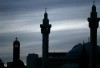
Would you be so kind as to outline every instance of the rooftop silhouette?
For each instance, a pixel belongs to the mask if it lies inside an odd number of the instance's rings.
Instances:
[[[4,66],[4,64],[0,58],[0,68],[100,68],[100,46],[97,45],[97,30],[99,26],[99,24],[100,18],[98,18],[96,9],[95,0],[93,0],[93,5],[91,11],[89,19],[88,17],[87,19],[89,23],[90,33],[90,38],[88,39],[89,41],[85,43],[85,42],[77,44],[68,52],[49,52],[49,36],[52,26],[49,22],[49,16],[48,18],[47,8],[45,8],[45,10],[43,22],[44,23],[40,24],[41,31],[42,37],[42,57],[39,57],[38,54],[32,53],[33,54],[28,54],[27,58],[26,59],[26,65],[24,64],[20,58],[20,40],[19,42],[17,37],[16,37],[14,42],[13,43],[13,61],[7,63],[7,67]]]

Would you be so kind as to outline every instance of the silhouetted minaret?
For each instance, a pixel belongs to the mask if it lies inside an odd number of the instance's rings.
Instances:
[[[48,52],[49,40],[49,36],[51,25],[52,24],[49,24],[48,14],[47,13],[45,8],[45,10],[43,22],[43,24],[40,24],[40,25],[42,36],[43,40],[42,38],[42,68],[47,68],[48,64],[47,66],[48,62]]]
[[[90,18],[88,18],[89,25],[90,29],[90,42],[92,47],[92,51],[91,62],[91,68],[96,68],[96,54],[97,40],[97,29],[99,25],[99,20],[100,20],[97,16],[96,7],[94,4],[95,1],[93,1],[92,12],[91,10]]]
[[[13,62],[18,62],[20,59],[20,43],[17,39],[16,37],[16,39],[13,43]]]

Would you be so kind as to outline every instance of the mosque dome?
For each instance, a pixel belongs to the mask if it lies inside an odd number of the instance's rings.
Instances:
[[[82,54],[83,46],[83,44],[80,43],[76,45],[66,54],[68,55],[66,55],[68,60],[73,60],[71,61],[75,60],[79,60]],[[88,43],[84,43],[84,45],[86,52],[89,58],[91,57],[91,50],[92,48],[89,42]],[[97,59],[100,59],[100,46],[97,45]]]

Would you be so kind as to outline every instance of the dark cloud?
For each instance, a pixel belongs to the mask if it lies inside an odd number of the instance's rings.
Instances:
[[[55,9],[56,8],[60,8],[65,7],[68,8],[66,7],[78,6],[82,6],[86,5],[91,4],[91,1],[89,0],[79,1],[81,0],[73,0],[75,1],[71,0],[56,0],[58,1],[54,0],[56,1],[52,0],[40,0],[42,1],[38,0],[16,0],[18,1],[14,0],[8,0],[10,1],[5,0],[1,0],[0,5],[0,9],[1,11],[0,12],[7,12],[5,13],[12,12],[16,12],[23,11],[21,12],[33,11],[31,10],[36,11],[38,11],[39,9],[39,11],[46,7],[53,9],[54,8]],[[97,3],[100,2],[99,0],[98,1]]]

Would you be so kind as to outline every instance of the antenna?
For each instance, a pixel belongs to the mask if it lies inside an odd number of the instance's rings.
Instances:
[[[45,14],[47,12],[47,8],[45,8]]]

